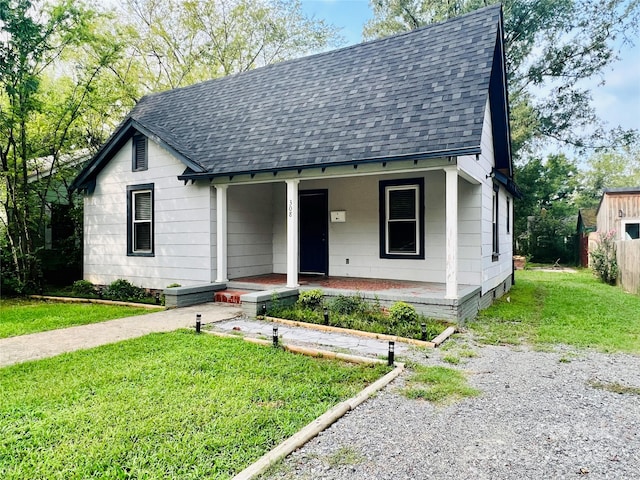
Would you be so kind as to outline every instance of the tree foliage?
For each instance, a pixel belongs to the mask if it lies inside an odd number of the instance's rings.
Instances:
[[[505,41],[511,108],[511,119],[514,136],[514,151],[532,150],[540,140],[554,139],[579,148],[608,146],[631,143],[637,133],[617,127],[612,130],[604,129],[591,104],[591,92],[583,84],[586,79],[602,79],[603,74],[618,58],[618,47],[637,36],[640,13],[640,2],[636,0],[507,0],[503,2],[505,25]],[[364,28],[365,38],[374,38],[412,29],[434,22],[444,20],[495,3],[487,0],[371,0],[374,17]]]
[[[573,245],[569,239],[575,232],[575,223],[574,216],[576,212],[573,203],[576,192],[579,187],[579,173],[577,165],[565,156],[566,155],[551,155],[544,159],[535,157],[525,164],[515,167],[523,197],[514,206],[514,232],[518,253],[529,254],[537,261],[554,261],[560,258],[565,262],[574,260]]]
[[[623,147],[616,150],[597,152],[587,159],[585,168],[581,175],[581,184],[579,193],[576,198],[576,207],[581,208],[596,208],[604,190],[608,188],[625,187],[640,187],[640,144],[630,147]]]
[[[336,29],[321,21],[309,18],[302,13],[299,0],[218,0],[214,1],[170,0],[126,0],[120,16],[130,20],[120,30],[120,35],[128,41],[130,54],[113,68],[123,83],[128,83],[132,77],[140,88],[139,94],[179,87],[255,68],[324,48],[336,39]]]
[[[37,280],[39,271],[38,250],[41,246],[48,197],[58,192],[58,178],[63,178],[65,152],[87,147],[86,132],[79,121],[86,112],[95,80],[109,63],[115,52],[112,45],[98,29],[99,19],[97,13],[78,2],[66,0],[54,6],[29,0],[0,0],[0,161],[4,193],[3,204],[5,214],[2,218],[5,233],[3,249],[4,256],[3,277],[11,276],[14,287],[20,291]],[[76,57],[82,49],[85,53],[82,63],[67,61],[72,51]]]
[[[92,7],[80,0],[0,0],[0,194],[3,210],[0,214],[0,241],[3,285],[18,291],[33,290],[41,280],[45,231],[49,226],[49,211],[55,202],[67,205],[67,213],[77,221],[81,215],[67,189],[82,159],[95,152],[140,97],[145,94],[243,71],[323,48],[336,39],[335,28],[302,15],[300,1],[272,0],[126,0],[124,7]],[[78,238],[71,236],[67,250],[59,252],[58,261],[78,257]]]

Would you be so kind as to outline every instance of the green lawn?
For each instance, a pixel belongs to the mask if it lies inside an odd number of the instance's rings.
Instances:
[[[16,299],[3,299],[0,303],[0,338],[4,338],[79,325],[94,323],[119,318],[149,313],[153,311],[148,308],[141,308],[113,305],[82,303],[69,303]]]
[[[566,273],[525,270],[516,272],[516,284],[510,292],[491,307],[481,313],[476,321],[469,322],[468,326],[485,342],[497,344],[503,343],[516,344],[523,342],[541,345],[545,344],[562,343],[579,347],[590,347],[607,352],[617,352],[640,353],[640,296],[625,293],[620,288],[600,283],[589,270],[584,270],[574,273]]]
[[[278,349],[250,344],[238,339],[226,339],[185,331],[155,334],[128,341],[0,369],[0,479],[49,478],[69,479],[92,478],[178,478],[182,479],[229,478],[340,401],[349,397],[388,371],[386,365],[360,366],[296,355]]]

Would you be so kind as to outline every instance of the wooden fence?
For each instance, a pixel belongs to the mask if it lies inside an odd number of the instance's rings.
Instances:
[[[631,293],[640,294],[640,238],[635,240],[616,241],[616,253],[618,265],[620,271],[619,282],[623,289]]]

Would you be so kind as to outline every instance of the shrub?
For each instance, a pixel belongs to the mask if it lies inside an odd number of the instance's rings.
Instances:
[[[95,286],[91,282],[84,280],[78,280],[72,283],[72,293],[76,295],[80,295],[84,296],[89,295],[95,295]]]
[[[615,231],[613,230],[606,234],[599,234],[599,241],[595,249],[591,252],[591,256],[593,268],[598,277],[604,282],[611,285],[615,285],[619,272],[616,258]]]
[[[348,315],[356,313],[361,313],[367,311],[368,305],[362,297],[358,295],[349,296],[339,295],[331,302],[331,310],[338,314]]]
[[[113,300],[121,300],[125,301],[130,300],[140,300],[150,297],[144,289],[134,285],[123,279],[118,279],[113,282],[104,290],[103,295],[105,298]]]
[[[392,325],[399,325],[405,323],[416,323],[418,319],[418,314],[413,306],[402,301],[398,301],[391,306],[389,310],[389,315]]]
[[[300,307],[312,310],[320,308],[322,304],[324,296],[322,290],[318,289],[311,290],[300,292],[297,303]]]

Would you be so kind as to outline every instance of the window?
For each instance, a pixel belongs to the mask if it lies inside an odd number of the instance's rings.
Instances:
[[[511,203],[509,198],[507,198],[506,201],[507,202],[506,207],[506,217],[507,215],[506,222],[506,231],[508,235],[510,233],[511,213]]]
[[[623,240],[640,239],[640,223],[626,223],[624,226],[624,231]]]
[[[147,147],[147,138],[142,135],[134,135],[132,142],[133,145],[132,150],[133,150],[132,157],[132,171],[140,171],[147,170],[148,166]]]
[[[154,256],[154,220],[153,216],[154,212],[154,197],[153,199],[154,188],[153,184],[127,186],[127,208],[128,224],[127,228],[128,250],[128,255],[133,256]]]
[[[380,181],[380,258],[388,258],[424,259],[424,179],[409,179],[408,180]]]
[[[499,214],[499,186],[494,184],[493,189],[493,209],[492,228],[492,241],[493,249],[492,260],[497,262],[499,255],[499,230],[498,226]]]

